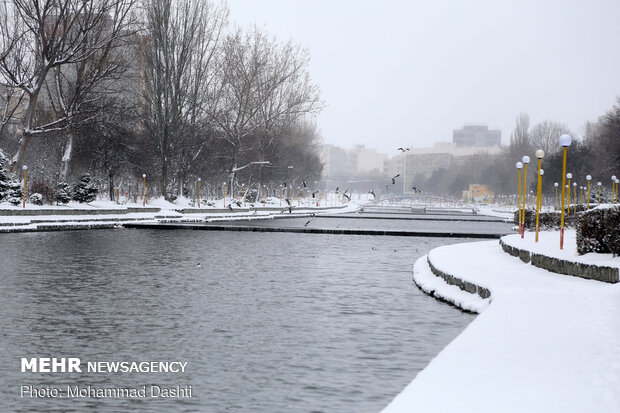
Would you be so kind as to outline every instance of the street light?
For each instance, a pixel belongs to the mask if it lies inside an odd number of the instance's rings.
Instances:
[[[201,199],[201,179],[200,177],[196,180],[198,180],[198,208],[200,208]]]
[[[527,173],[527,165],[528,165],[530,161],[530,157],[526,155],[527,156],[523,156],[522,161],[524,165],[524,169],[523,188],[523,196],[522,200],[523,206],[523,229],[521,233],[521,237],[523,238],[524,237],[525,213],[526,191]]]
[[[615,187],[616,177],[614,174],[611,178],[612,182],[612,204],[615,203],[615,193],[616,189]]]
[[[226,208],[226,182],[223,182],[223,208]]]
[[[597,181],[598,191],[598,205],[600,205],[600,199],[601,187],[602,183],[599,181],[598,183]]]
[[[538,242],[539,222],[539,214],[541,191],[541,177],[544,172],[541,168],[542,157],[543,158],[545,154],[543,150],[539,148],[535,154],[538,160],[537,175],[538,175],[537,180],[537,184],[536,207],[536,227],[535,242]]]
[[[574,194],[573,201],[573,214],[576,214],[577,196],[577,183],[573,183]]]
[[[522,230],[522,220],[521,199],[521,170],[523,167],[523,163],[521,162],[517,162],[516,165],[518,177],[517,203],[518,209],[518,220],[519,234],[521,234]]]
[[[559,209],[558,208],[558,188],[559,184],[556,182],[554,183],[555,191],[555,210]]]
[[[23,183],[23,207],[25,210],[26,194],[26,176],[27,166],[25,165],[24,164],[22,168],[23,170],[23,176],[24,174]]]
[[[145,182],[146,174],[144,174],[142,175],[143,179],[143,207],[145,207]]]
[[[571,190],[570,192],[571,185],[572,173],[568,173],[567,172],[566,177],[568,180],[568,186],[569,190],[567,196],[567,204],[568,210],[570,210],[571,196]]]
[[[592,178],[591,175],[587,175],[586,177],[587,185],[587,209],[589,210],[590,191],[590,182]]]
[[[564,193],[565,187],[566,167],[567,149],[570,145],[572,140],[571,136],[568,134],[562,134],[559,138],[559,143],[563,149],[563,158],[562,181],[562,198],[561,221],[560,248],[563,249],[564,231]]]

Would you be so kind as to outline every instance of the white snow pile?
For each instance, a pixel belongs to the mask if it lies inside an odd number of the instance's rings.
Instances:
[[[417,412],[563,412],[620,412],[620,284],[610,284],[552,273],[526,264],[502,251],[497,240],[439,247],[429,253],[430,260],[438,270],[491,289],[491,304],[452,342],[385,408],[384,413]],[[479,305],[481,300],[476,295],[469,299],[440,279],[432,287],[435,293],[459,305]],[[416,264],[416,281],[423,277],[427,287],[430,282],[424,256]]]

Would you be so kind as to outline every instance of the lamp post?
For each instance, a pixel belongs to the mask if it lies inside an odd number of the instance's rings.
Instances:
[[[540,196],[541,198],[541,186],[542,182],[541,177],[544,172],[541,168],[541,163],[545,153],[542,149],[538,149],[535,154],[538,160],[537,176],[537,185],[536,208],[536,225],[535,242],[538,242],[539,222]]]
[[[521,233],[521,237],[523,238],[524,236],[525,214],[526,192],[527,172],[527,165],[528,165],[530,161],[530,157],[526,155],[527,156],[523,156],[522,161],[524,165],[523,191],[522,199],[523,209],[523,229]]]
[[[611,178],[612,182],[612,204],[615,203],[615,192],[616,190],[615,185],[616,177],[614,174]]]
[[[573,214],[576,214],[577,195],[577,183],[573,183],[574,196],[573,197]]]
[[[283,188],[282,184],[280,184],[280,189],[279,196],[280,208],[282,205],[282,194]]]
[[[571,195],[571,185],[572,173],[567,173],[566,176],[568,180],[568,188],[569,188],[567,196],[567,206],[569,211],[570,211]]]
[[[580,185],[579,188],[580,192],[578,193],[580,194],[579,199],[580,200],[579,203],[582,204],[583,204],[583,191],[584,187]]]
[[[560,249],[563,249],[564,231],[564,193],[565,187],[566,167],[567,149],[570,145],[572,140],[571,136],[567,134],[562,134],[559,138],[559,143],[563,149],[563,158],[562,181],[562,199],[561,220]]]
[[[620,179],[617,178],[615,182],[616,184],[616,203],[618,203],[618,188],[619,190]]]
[[[245,185],[246,184],[242,183],[243,200],[243,205],[245,209],[246,205],[246,194],[247,188],[246,190]]]
[[[598,183],[597,181],[598,191],[598,205],[600,205],[600,199],[601,187],[602,183],[599,181]]]
[[[198,208],[200,208],[201,200],[201,179],[199,176],[198,181]]]
[[[555,191],[555,210],[559,209],[558,208],[558,188],[559,184],[556,182],[554,183]]]
[[[146,174],[144,174],[142,175],[143,179],[143,207],[145,207],[145,182]]]
[[[22,168],[23,170],[23,176],[24,174],[23,181],[23,207],[25,210],[26,194],[26,176],[27,166],[25,165],[24,164]]]
[[[226,182],[223,182],[223,202],[223,207],[226,208]]]
[[[591,175],[587,175],[586,177],[587,185],[587,210],[589,210],[590,191],[590,182],[592,178]]]
[[[521,234],[522,230],[522,220],[521,199],[521,170],[523,167],[523,163],[521,162],[517,162],[516,165],[518,177],[517,201],[518,211],[518,220],[519,234]]]

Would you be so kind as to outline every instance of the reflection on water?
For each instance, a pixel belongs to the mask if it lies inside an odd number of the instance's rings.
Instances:
[[[382,408],[473,318],[422,294],[411,282],[411,267],[416,258],[435,246],[464,240],[273,233],[131,230],[88,231],[2,235],[0,309],[0,411],[107,411],[146,410],[150,411],[267,412],[318,411],[376,412]],[[70,374],[20,373],[20,357],[79,357],[84,361],[188,361],[186,373]],[[19,397],[19,385],[64,386],[69,384],[116,387],[192,385],[196,397],[189,399],[43,399]]]

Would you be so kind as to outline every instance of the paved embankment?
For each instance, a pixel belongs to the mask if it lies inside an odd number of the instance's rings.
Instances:
[[[231,231],[254,232],[281,232],[298,233],[321,234],[362,235],[397,236],[436,237],[456,237],[460,238],[497,239],[501,237],[505,233],[478,232],[480,233],[449,232],[410,231],[390,230],[354,229],[326,228],[288,227],[279,227],[228,225],[219,225],[196,223],[127,223],[123,226],[127,228],[142,229],[175,230]]]
[[[384,413],[419,412],[602,412],[618,411],[620,401],[620,284],[610,284],[557,274],[529,265],[504,252],[496,240],[439,247],[417,261],[414,268],[414,280],[424,289],[458,306],[481,314],[420,373],[393,401]],[[477,294],[470,294],[455,285],[450,285],[432,272],[429,262],[435,270],[476,288],[490,291],[490,298],[484,299]]]

